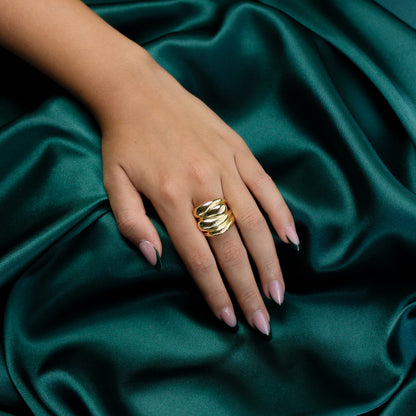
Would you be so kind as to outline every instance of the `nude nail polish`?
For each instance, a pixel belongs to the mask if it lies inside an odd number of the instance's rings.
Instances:
[[[286,228],[286,236],[288,240],[291,245],[296,251],[300,251],[300,241],[298,235],[294,226],[292,225],[287,225]]]
[[[157,250],[153,245],[153,244],[146,240],[143,240],[139,242],[138,246],[140,250],[148,262],[158,270],[162,269],[161,268],[161,261],[160,256]]]
[[[234,329],[237,325],[237,320],[234,311],[231,307],[227,307],[223,308],[220,314],[220,317],[224,323],[225,323],[230,327]]]
[[[284,300],[284,288],[281,282],[277,280],[273,280],[269,285],[269,292],[271,297],[277,304],[282,305],[282,304]]]
[[[260,310],[258,310],[253,314],[252,318],[252,322],[254,326],[258,331],[264,335],[269,336],[270,334],[270,325],[269,320],[266,316],[264,312]]]

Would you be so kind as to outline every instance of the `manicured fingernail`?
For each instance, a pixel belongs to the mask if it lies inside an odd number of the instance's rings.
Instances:
[[[161,261],[160,256],[157,250],[153,245],[153,244],[146,240],[142,240],[138,245],[139,248],[142,253],[148,262],[158,270],[162,269],[161,268]]]
[[[287,225],[286,228],[286,236],[289,242],[293,248],[297,251],[301,250],[300,249],[300,243],[299,238],[296,231],[295,227],[292,225]]]
[[[282,305],[282,304],[284,300],[284,290],[283,286],[281,282],[277,280],[275,280],[270,283],[269,287],[269,291],[270,295],[274,301],[280,305]]]
[[[260,310],[258,310],[253,314],[252,318],[252,322],[254,326],[258,331],[267,336],[271,335],[270,334],[270,324],[264,312]]]
[[[220,314],[220,317],[224,323],[226,323],[229,327],[234,328],[237,326],[237,320],[234,312],[232,308],[230,307],[226,307],[224,308],[223,308]]]

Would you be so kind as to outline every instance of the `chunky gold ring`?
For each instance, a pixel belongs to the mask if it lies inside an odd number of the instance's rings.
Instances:
[[[220,198],[207,202],[195,208],[193,214],[198,221],[197,224],[200,231],[204,233],[205,236],[210,237],[219,235],[224,233],[234,224],[234,216],[228,205],[227,201],[221,198]]]

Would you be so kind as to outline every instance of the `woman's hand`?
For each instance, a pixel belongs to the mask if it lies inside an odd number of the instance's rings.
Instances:
[[[144,195],[151,201],[165,225],[176,248],[216,316],[232,327],[236,324],[235,314],[220,271],[228,282],[250,324],[267,335],[270,331],[269,318],[250,266],[248,254],[253,258],[259,273],[264,293],[279,303],[283,301],[284,283],[270,230],[253,197],[264,209],[281,239],[286,242],[299,243],[291,214],[275,185],[256,160],[241,138],[200,101],[185,90],[140,47],[109,25],[79,0],[60,0],[57,4],[48,0],[1,0],[0,5],[0,44],[10,49],[43,71],[76,95],[88,106],[99,122],[103,132],[103,151],[104,182],[120,231],[138,247],[152,264],[157,265],[157,254],[162,252],[161,242],[154,227],[145,213],[140,194]],[[192,213],[194,207],[207,201],[223,197],[227,199],[235,217],[236,225],[225,233],[207,240],[198,229]]]
[[[145,195],[151,202],[165,225],[173,243],[208,304],[216,316],[232,327],[237,323],[231,301],[222,279],[226,279],[249,323],[265,335],[270,333],[269,315],[259,292],[249,260],[249,254],[255,262],[265,295],[281,305],[284,294],[284,282],[271,232],[253,196],[268,215],[282,241],[299,244],[292,216],[276,186],[254,157],[241,137],[229,127],[203,103],[184,89],[177,81],[148,56],[141,60],[138,80],[121,89],[114,99],[110,111],[102,117],[103,137],[102,147],[104,183],[120,232],[141,250],[150,263],[157,266],[162,249],[158,234],[145,212],[140,194]],[[235,216],[236,224],[223,234],[207,239],[198,228],[193,213],[194,207],[217,198],[226,198]]]

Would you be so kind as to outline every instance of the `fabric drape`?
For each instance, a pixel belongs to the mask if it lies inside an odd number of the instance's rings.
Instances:
[[[275,415],[351,416],[355,415],[410,416],[416,412],[416,280],[415,276],[416,224],[416,29],[380,4],[370,0],[275,0],[253,1],[203,0],[114,1],[100,0],[86,2],[104,19],[149,51],[158,62],[240,134],[278,186],[295,217],[301,241],[301,253],[294,252],[274,235],[288,291],[282,308],[268,301],[273,337],[267,341],[248,326],[239,310],[239,331],[229,332],[210,312],[175,251],[163,225],[149,203],[146,207],[160,234],[164,248],[162,272],[156,271],[118,232],[102,183],[99,127],[79,101],[31,67],[4,50],[0,51],[2,74],[0,78],[0,314],[0,415],[52,416]]]

